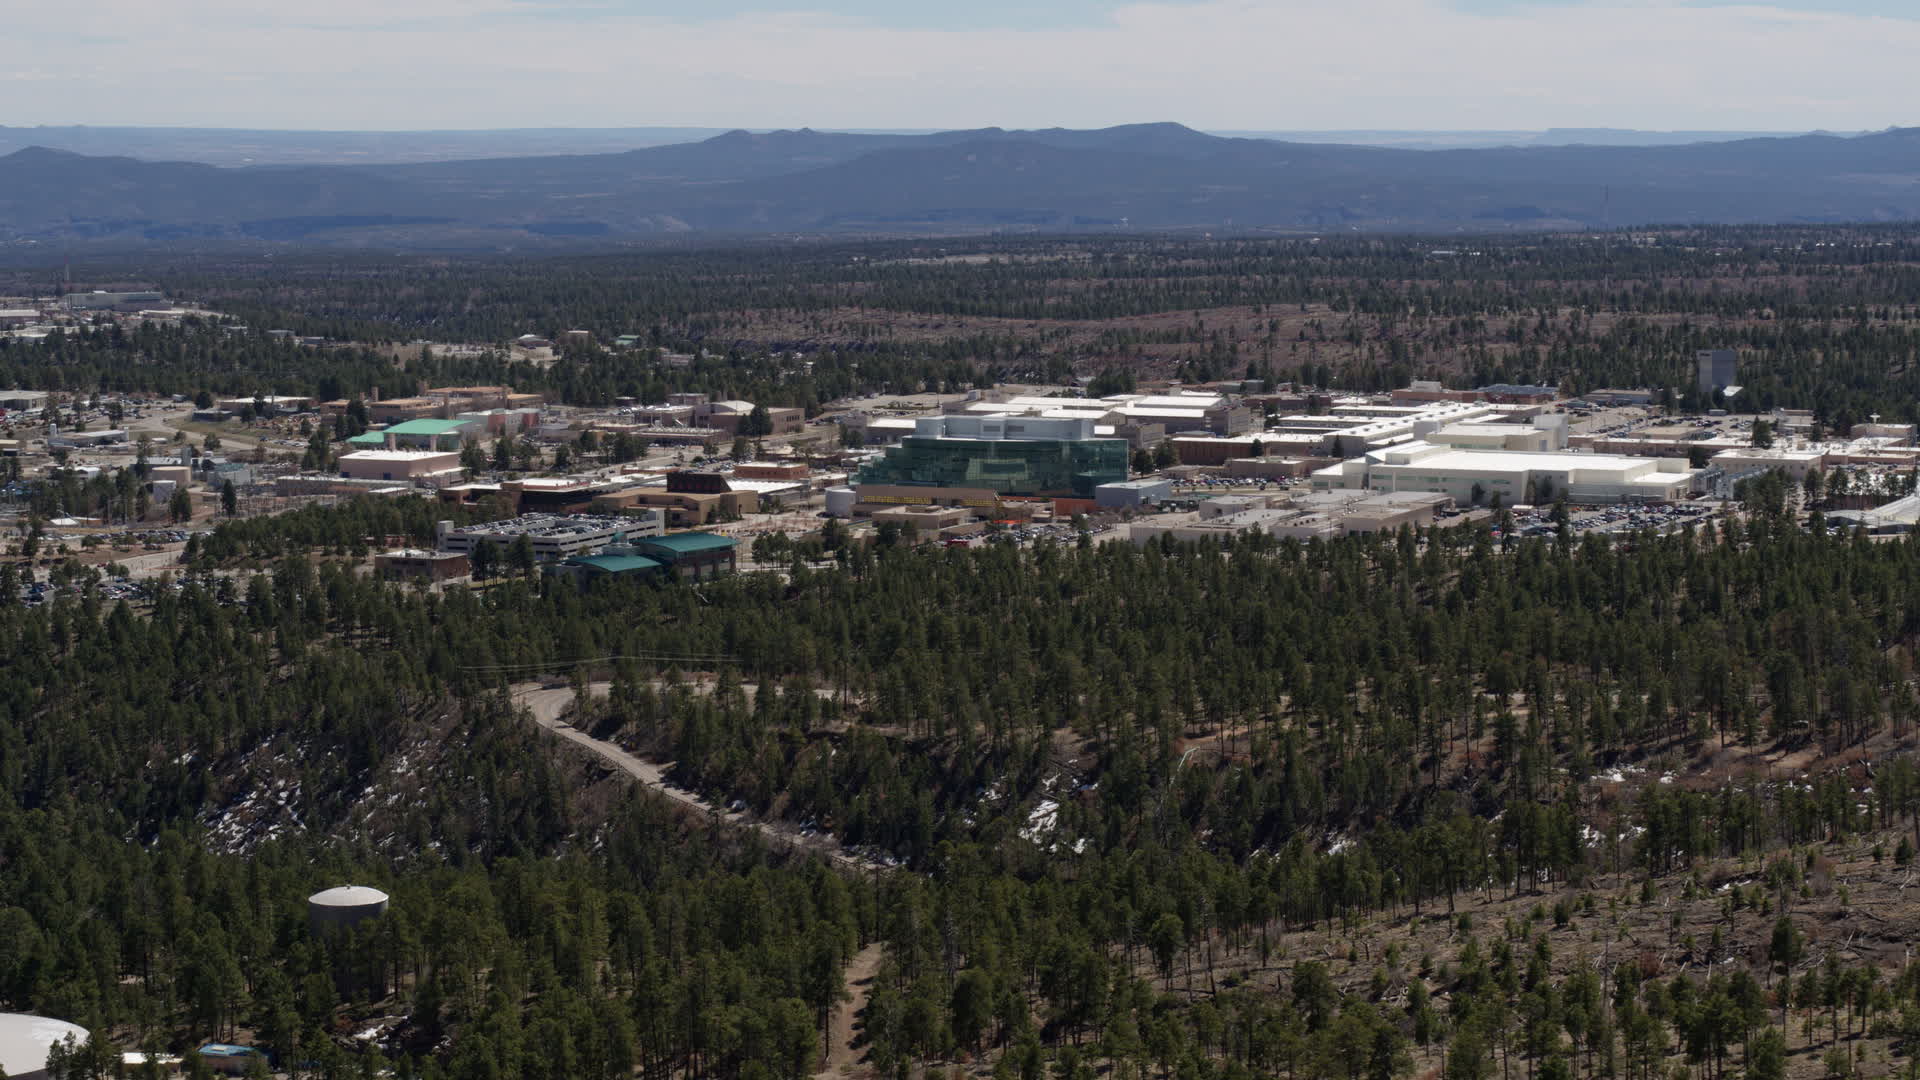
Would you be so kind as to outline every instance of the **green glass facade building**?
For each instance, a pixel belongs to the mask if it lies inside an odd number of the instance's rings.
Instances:
[[[916,486],[988,489],[1007,496],[1066,496],[1092,498],[1096,487],[1128,479],[1129,453],[1124,439],[986,439],[909,437],[857,473],[855,484]]]

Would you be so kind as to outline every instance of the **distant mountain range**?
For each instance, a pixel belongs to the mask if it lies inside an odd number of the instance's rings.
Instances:
[[[106,242],[192,244],[295,242],[428,249],[621,243],[679,233],[905,233],[1015,229],[1426,230],[1455,232],[1638,224],[1881,221],[1920,218],[1920,128],[1842,137],[1822,134],[1655,146],[1561,145],[1419,150],[1208,135],[1177,124],[1141,124],[1094,130],[975,130],[926,133],[727,132],[707,139],[617,152],[355,166],[291,165],[233,167],[101,157],[35,146],[0,157],[0,238],[40,241],[72,235]]]
[[[305,131],[210,128],[60,126],[0,127],[0,156],[34,146],[99,156],[124,156],[157,161],[186,161],[227,166],[291,164],[392,164],[528,156],[601,154],[712,138],[731,129],[688,127],[563,128],[391,131]],[[1586,144],[1644,146],[1723,141],[1798,133],[1709,131],[1655,131],[1609,128],[1558,128],[1541,131],[1511,130],[1352,130],[1214,131],[1218,135],[1280,141],[1438,149]],[[854,134],[935,134],[937,129],[850,131]]]

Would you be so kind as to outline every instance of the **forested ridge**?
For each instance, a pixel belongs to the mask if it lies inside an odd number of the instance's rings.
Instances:
[[[65,1014],[129,1046],[249,1038],[328,1076],[396,1067],[406,1075],[805,1076],[816,1070],[846,960],[867,941],[885,947],[863,1016],[863,1052],[882,1071],[969,1060],[1003,1074],[1390,1077],[1442,1066],[1460,1080],[1501,1072],[1648,1077],[1679,1067],[1799,1070],[1834,1049],[1864,1073],[1905,1060],[1917,978],[1891,946],[1920,924],[1897,900],[1920,796],[1911,757],[1920,544],[1814,534],[1772,517],[1660,538],[1504,541],[1482,528],[1298,544],[843,549],[827,562],[707,583],[591,590],[533,578],[438,594],[366,580],[344,559],[376,503],[226,525],[194,554],[205,569],[265,560],[265,574],[162,591],[142,610],[85,596],[0,611],[9,656],[0,751],[0,914],[15,945],[0,956],[0,1005]],[[899,856],[901,870],[855,877],[611,790],[596,767],[540,741],[505,684],[542,669],[612,684],[575,722],[674,763],[680,783]],[[308,890],[348,879],[391,890],[392,913],[346,944],[312,939],[300,904]],[[724,656],[710,671],[600,657]]]
[[[1242,239],[1082,237],[767,246],[569,259],[284,258],[141,266],[141,277],[177,296],[201,301],[255,328],[253,335],[226,336],[204,327],[68,334],[47,345],[0,344],[0,380],[42,389],[315,394],[324,398],[411,393],[423,382],[506,383],[568,403],[596,405],[687,390],[808,408],[861,393],[907,393],[1116,373],[1201,380],[1248,377],[1372,392],[1431,377],[1466,386],[1502,381],[1555,383],[1575,393],[1606,386],[1672,388],[1676,405],[1704,407],[1687,389],[1696,348],[1737,347],[1749,406],[1811,408],[1830,429],[1879,415],[1913,422],[1920,393],[1920,238],[1911,225],[1665,229],[1581,235]],[[523,333],[554,334],[588,329],[599,345],[567,347],[553,365],[507,360],[506,342]],[[315,351],[270,343],[256,331],[279,325],[351,345]],[[426,356],[406,343],[422,338],[497,346],[479,356]],[[36,276],[17,270],[0,281],[30,290]],[[113,282],[127,271],[105,263],[91,272]],[[660,350],[692,355],[682,367],[661,362]],[[623,334],[640,339],[635,349],[605,347]]]

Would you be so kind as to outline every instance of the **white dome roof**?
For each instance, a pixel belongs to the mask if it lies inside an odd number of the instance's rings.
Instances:
[[[8,1076],[21,1076],[45,1071],[49,1049],[70,1035],[77,1045],[85,1043],[89,1037],[87,1030],[67,1022],[28,1014],[0,1013],[0,1065]]]
[[[309,896],[309,903],[322,906],[337,907],[352,907],[367,906],[386,902],[389,898],[386,893],[372,887],[348,885],[330,888]]]

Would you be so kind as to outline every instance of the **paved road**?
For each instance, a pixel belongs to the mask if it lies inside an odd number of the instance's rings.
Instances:
[[[514,687],[515,696],[526,705],[539,725],[551,733],[590,751],[650,790],[680,804],[739,827],[755,829],[779,845],[802,848],[826,855],[834,864],[849,870],[866,871],[888,869],[884,863],[846,851],[830,836],[823,834],[805,837],[787,825],[755,820],[740,812],[728,810],[711,803],[696,794],[669,784],[665,777],[672,763],[655,763],[640,758],[613,743],[592,736],[571,726],[563,718],[575,698],[572,688],[546,688],[530,683]],[[592,692],[602,692],[607,684],[593,685]]]

